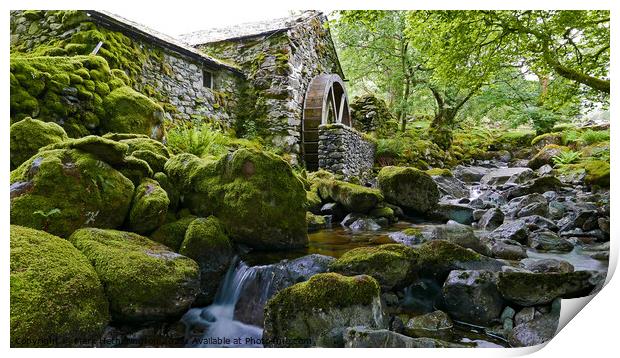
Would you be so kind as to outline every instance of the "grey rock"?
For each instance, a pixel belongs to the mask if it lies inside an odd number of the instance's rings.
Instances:
[[[526,307],[522,309],[517,313],[516,314],[514,318],[515,324],[517,326],[530,321],[534,319],[535,317],[535,311],[536,313],[535,307]]]
[[[523,220],[519,219],[511,222],[506,222],[501,225],[489,234],[489,237],[499,240],[512,240],[517,242],[521,244],[527,244],[529,234],[529,230],[527,224]]]
[[[453,171],[453,176],[466,183],[472,183],[479,182],[484,175],[488,173],[491,170],[488,168],[473,166],[468,167],[460,166],[456,166]]]
[[[427,337],[441,339],[449,339],[452,333],[453,323],[449,316],[444,312],[438,310],[433,312],[411,318],[406,324],[403,331],[409,336],[416,337]]]
[[[492,272],[471,270],[465,271],[455,270],[450,273],[443,286],[444,304],[445,310],[453,317],[457,320],[472,324],[483,325],[489,325],[498,319],[502,311],[503,301],[496,285],[497,281],[496,275]]]
[[[531,234],[528,240],[528,245],[533,248],[539,251],[568,252],[572,251],[574,245],[569,241],[562,238],[556,234],[550,231],[545,230],[537,232]]]
[[[465,347],[464,345],[456,344],[440,340],[429,338],[416,338],[408,337],[404,335],[384,329],[374,330],[363,327],[348,327],[344,333],[344,346],[347,348],[446,348]]]
[[[446,220],[453,220],[459,223],[469,225],[474,221],[473,214],[474,209],[472,207],[465,205],[449,203],[444,202],[440,202],[437,207],[436,212],[439,216]]]
[[[552,339],[556,332],[558,325],[559,315],[555,314],[545,314],[545,315],[515,326],[508,336],[508,341],[512,347],[527,347],[542,344]]]
[[[528,168],[521,168],[517,167],[515,168],[505,168],[497,169],[486,174],[480,179],[480,183],[483,184],[497,186],[505,184],[510,181],[512,183],[520,183],[525,178],[531,178],[534,172]]]
[[[486,230],[494,230],[503,224],[504,220],[504,215],[502,211],[496,208],[492,208],[485,212],[480,219],[478,223],[478,228]]]
[[[484,255],[489,253],[486,247],[476,235],[472,227],[451,220],[447,223],[443,225],[439,225],[434,227],[431,233],[431,238],[441,240],[449,241],[462,247],[471,249]]]
[[[537,273],[559,273],[574,272],[574,266],[567,261],[549,258],[547,259],[543,259],[527,258],[520,261],[520,267],[532,272]]]
[[[464,198],[469,196],[469,189],[465,186],[463,182],[456,178],[448,176],[432,176],[442,196],[447,195],[457,199]]]

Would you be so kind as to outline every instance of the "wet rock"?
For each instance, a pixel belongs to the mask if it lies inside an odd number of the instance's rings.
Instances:
[[[409,246],[415,245],[419,244],[424,241],[424,237],[419,229],[409,228],[399,232],[393,232],[388,235],[390,239],[396,242]]]
[[[553,176],[543,176],[545,177],[540,177],[523,184],[510,189],[507,194],[509,200],[510,199],[514,198],[529,194],[537,193],[541,194],[548,191],[557,191],[563,188],[564,184],[560,180]]]
[[[490,169],[485,167],[473,166],[464,167],[459,165],[453,169],[453,175],[458,179],[466,183],[472,183],[479,182],[484,175],[490,171]]]
[[[178,318],[189,309],[199,292],[199,265],[191,259],[171,251],[167,247],[136,234],[122,231],[86,228],[75,231],[68,240],[90,260],[102,283],[109,303],[113,320],[118,322],[139,323],[154,321],[163,321]]]
[[[316,254],[312,254],[292,260],[284,260],[274,264],[254,267],[254,279],[246,281],[241,289],[241,293],[235,309],[235,319],[248,324],[259,326],[263,326],[264,316],[264,307],[268,300],[278,292],[297,283],[307,281],[311,277],[317,274],[326,272],[330,263],[335,259],[328,256]]]
[[[548,175],[552,173],[553,169],[552,165],[546,164],[536,170],[536,173],[540,176]]]
[[[568,252],[572,251],[574,245],[569,241],[560,237],[556,234],[550,231],[545,230],[537,232],[531,234],[528,240],[528,245],[533,248],[539,251]]]
[[[432,176],[432,178],[435,182],[442,196],[448,195],[456,199],[465,198],[469,196],[469,189],[458,179],[451,176]]]
[[[478,223],[478,228],[490,231],[494,230],[503,224],[504,220],[504,215],[502,211],[496,208],[493,208],[488,210],[483,214]]]
[[[488,237],[498,240],[512,240],[517,242],[521,244],[527,244],[529,234],[529,230],[527,224],[522,220],[516,220],[511,222],[506,222],[490,233]]]
[[[445,220],[452,220],[462,224],[470,225],[474,221],[473,214],[474,209],[468,205],[464,205],[444,202],[440,202],[435,212],[437,215]]]
[[[388,166],[382,168],[377,177],[379,188],[388,202],[395,204],[413,212],[422,213],[427,213],[433,210],[437,205],[439,198],[439,192],[437,185],[429,175],[424,172],[414,168],[404,167],[392,167]]]
[[[600,260],[609,260],[610,248],[610,243],[608,240],[607,242],[599,244],[585,246],[582,250],[582,253],[587,255],[595,259]]]
[[[409,320],[404,327],[404,331],[406,335],[414,337],[427,337],[441,339],[449,339],[452,333],[453,323],[449,316],[445,313],[439,310],[430,313],[414,317]]]
[[[499,240],[493,240],[490,245],[491,256],[496,258],[508,260],[519,260],[527,257],[527,253],[524,247],[518,243],[511,240],[497,241]]]
[[[503,306],[503,300],[497,288],[497,279],[494,273],[487,271],[474,271],[470,270],[466,271],[455,270],[450,273],[443,286],[444,303],[445,311],[457,320],[468,323],[487,326],[499,319]]]
[[[548,211],[547,206],[548,205],[547,200],[543,195],[536,193],[534,194],[526,195],[512,199],[505,205],[502,208],[508,217],[516,218],[520,213],[522,217],[523,216],[528,216],[537,214],[536,210],[543,212],[543,216],[547,214]],[[527,211],[533,211],[530,213]]]
[[[370,218],[360,218],[355,221],[348,226],[351,230],[356,232],[361,231],[376,231],[380,229],[381,227],[374,219]]]
[[[517,326],[527,322],[531,321],[535,318],[535,314],[536,312],[535,307],[531,306],[533,307],[526,307],[522,309],[517,313],[516,314],[514,320],[515,326]]]
[[[525,347],[532,346],[544,343],[550,340],[554,337],[558,326],[560,306],[559,300],[556,300],[553,305],[558,307],[551,310],[553,311],[515,326],[508,336],[508,341],[512,347]]]
[[[166,192],[159,186],[158,182],[152,179],[144,179],[136,189],[133,198],[128,221],[130,230],[145,235],[152,232],[164,223],[167,214],[170,201]]]
[[[413,338],[391,331],[384,329],[378,330],[374,330],[363,327],[351,327],[346,329],[344,336],[345,343],[343,347],[350,348],[444,348],[465,347],[465,346],[435,339],[429,338]]]
[[[520,267],[532,272],[537,273],[561,273],[574,272],[574,266],[567,261],[555,259],[541,259],[527,258],[520,261]]]
[[[516,213],[516,217],[519,218],[535,215],[542,216],[544,217],[548,215],[548,205],[545,201],[544,203],[539,202],[537,203],[532,203],[527,205],[522,208]]]
[[[499,274],[498,288],[504,298],[509,301],[524,306],[529,306],[546,304],[551,302],[556,298],[570,298],[581,297],[589,295],[603,279],[599,273],[592,271],[577,271],[566,273],[535,273],[513,272],[503,272]]]
[[[562,218],[565,214],[567,209],[565,204],[557,200],[554,200],[549,202],[549,207],[548,205],[549,213],[549,218],[556,220],[558,220]]]
[[[263,335],[265,346],[270,347],[306,347],[310,346],[327,347],[343,347],[345,343],[343,336],[347,327],[358,326],[364,326],[370,329],[381,329],[387,327],[387,323],[382,313],[379,285],[375,279],[366,275],[347,277],[334,273],[324,273],[315,275],[307,281],[289,287],[277,293],[267,304],[265,308],[265,325]]]
[[[497,186],[505,184],[509,182],[512,183],[520,183],[524,181],[524,179],[533,177],[533,171],[528,168],[524,168],[515,167],[511,168],[505,168],[497,169],[488,173],[480,179],[480,183],[488,185]]]
[[[332,217],[328,215],[316,215],[310,212],[306,212],[306,219],[308,230],[308,232],[316,231],[322,229],[327,228],[331,225],[331,221]]]
[[[537,169],[545,165],[553,165],[552,158],[559,155],[563,152],[569,150],[569,148],[553,144],[551,144],[544,147],[529,161],[527,166],[533,169]]]
[[[557,231],[558,229],[557,225],[552,221],[548,219],[538,215],[534,215],[530,216],[522,217],[521,220],[526,223],[530,231],[536,231],[544,229],[544,230]]]
[[[488,253],[487,248],[475,234],[473,228],[470,226],[464,225],[452,220],[443,225],[434,226],[430,236],[434,239],[443,240],[456,244],[462,247],[471,249],[484,255]]]
[[[374,277],[379,283],[383,289],[387,290],[404,287],[408,285],[412,282],[414,266],[418,255],[415,249],[399,244],[387,244],[374,247],[362,247],[353,249],[346,252],[341,257],[330,263],[328,270],[349,276],[364,274]]]

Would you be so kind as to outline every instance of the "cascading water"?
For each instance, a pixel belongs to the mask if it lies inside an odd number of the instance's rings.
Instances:
[[[231,265],[217,293],[213,304],[203,308],[193,308],[186,313],[181,320],[186,326],[186,337],[187,345],[191,347],[262,347],[261,341],[263,330],[259,327],[246,324],[234,319],[235,307],[240,297],[241,291],[245,283],[254,279],[256,274],[256,269],[248,266],[243,262],[235,260],[235,264]]]

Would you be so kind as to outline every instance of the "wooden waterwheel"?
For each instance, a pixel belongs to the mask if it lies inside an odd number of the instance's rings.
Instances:
[[[302,156],[307,170],[312,171],[318,170],[318,157],[319,125],[333,123],[341,123],[348,126],[352,126],[348,100],[346,90],[342,79],[336,74],[323,74],[313,78],[309,85],[304,101],[301,143]]]

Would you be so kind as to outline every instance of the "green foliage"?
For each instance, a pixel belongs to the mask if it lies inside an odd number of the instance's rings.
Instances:
[[[550,132],[555,125],[560,119],[557,115],[551,111],[541,107],[532,107],[534,108],[529,108],[525,111],[535,131],[539,135]]]
[[[582,154],[582,153],[577,151],[577,152],[568,150],[570,151],[568,151],[560,152],[559,154],[553,157],[552,158],[552,162],[557,166],[559,166],[567,164],[571,164],[577,162],[581,158]]]
[[[585,144],[590,145],[601,142],[608,141],[610,140],[610,134],[609,130],[603,131],[594,131],[590,129],[588,129],[583,132],[582,133],[580,137]]]
[[[186,123],[178,123],[167,131],[166,143],[168,148],[175,154],[186,153],[190,153],[200,157],[204,157],[213,156],[217,157],[239,148],[261,148],[258,143],[243,139],[233,138],[218,130],[213,129],[212,125],[205,123],[196,124]]]

